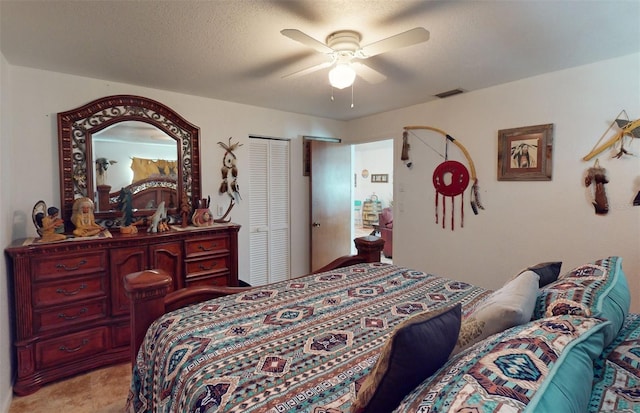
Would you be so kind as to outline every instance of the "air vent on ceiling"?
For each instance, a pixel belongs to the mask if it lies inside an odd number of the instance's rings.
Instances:
[[[454,89],[436,94],[435,96],[439,98],[444,98],[459,94],[464,93],[464,90],[459,88],[455,89]]]

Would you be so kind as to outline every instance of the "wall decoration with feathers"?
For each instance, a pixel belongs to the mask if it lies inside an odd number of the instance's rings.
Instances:
[[[228,143],[218,142],[218,143],[225,151],[223,158],[223,164],[221,168],[222,181],[219,188],[219,194],[226,194],[231,198],[229,206],[226,212],[221,218],[214,220],[216,222],[230,222],[226,219],[234,205],[241,200],[239,185],[237,181],[238,171],[236,163],[237,163],[237,157],[234,152],[239,147],[243,145],[238,142],[232,144],[231,142],[232,138],[230,136]]]
[[[445,147],[445,155],[437,153],[445,159],[434,171],[432,179],[436,191],[435,206],[435,221],[439,223],[439,208],[441,208],[442,216],[442,227],[445,228],[446,212],[445,208],[446,198],[450,198],[452,211],[450,218],[452,231],[454,227],[454,197],[460,195],[462,199],[460,210],[460,226],[464,227],[464,193],[471,181],[472,186],[470,193],[470,204],[473,212],[476,216],[484,207],[480,201],[478,180],[474,163],[467,149],[457,140],[443,130],[429,126],[404,126],[403,131],[403,141],[401,159],[410,170],[414,164],[409,158],[410,145],[408,140],[410,133],[419,141],[432,149],[431,145],[427,144],[415,131],[424,130],[439,133],[444,137]],[[448,143],[455,145],[463,154],[469,166],[469,171],[462,163],[448,159]],[[442,204],[438,202],[441,194]]]
[[[640,119],[630,120],[625,110],[622,110],[600,138],[594,147],[587,155],[583,157],[583,161],[588,161],[596,157],[601,154],[609,148],[614,148],[616,151],[612,158],[620,159],[624,157],[634,155],[625,146],[630,144],[633,139],[640,139]],[[588,187],[593,183],[595,184],[593,204],[597,215],[603,215],[607,213],[609,208],[604,187],[609,181],[606,177],[604,168],[600,167],[598,159],[596,158],[595,165],[588,169],[584,184]],[[602,142],[605,137],[616,125],[619,130],[606,140]],[[640,190],[632,202],[634,206],[640,205]]]

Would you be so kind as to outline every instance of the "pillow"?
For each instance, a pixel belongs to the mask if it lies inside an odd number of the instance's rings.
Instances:
[[[609,345],[618,333],[629,311],[630,303],[630,294],[626,278],[622,269],[622,258],[613,256],[579,266],[560,276],[558,280],[547,285],[543,288],[537,300],[534,312],[535,319],[564,314],[600,317],[612,321],[605,331],[605,345]]]
[[[452,307],[421,313],[405,321],[396,328],[382,349],[381,353],[374,367],[365,380],[351,409],[351,413],[380,412],[390,412],[400,403],[404,396],[413,390],[418,384],[438,370],[447,360],[454,346],[459,332],[461,319],[461,303]]]
[[[560,273],[562,262],[558,261],[554,262],[543,262],[526,268],[522,270],[516,275],[511,279],[517,278],[521,274],[527,271],[532,271],[536,273],[540,276],[539,285],[539,289],[546,285],[556,280]]]
[[[462,323],[458,339],[452,354],[456,354],[462,350],[494,334],[514,326],[525,323],[531,320],[538,293],[539,275],[532,271],[525,271],[518,276],[508,282],[501,288],[490,295],[468,314]]]
[[[562,263],[560,260],[555,262],[545,262],[537,264],[526,269],[537,273],[540,277],[539,283],[539,287],[541,288],[550,283],[556,281],[560,273]]]
[[[593,362],[603,351],[604,330],[609,323],[597,318],[563,315],[533,321],[508,329],[485,340],[482,345],[473,346],[453,357],[440,370],[423,382],[404,398],[396,410],[404,412],[468,412],[501,413],[506,411],[529,413],[546,412],[583,413],[588,411],[593,378]]]

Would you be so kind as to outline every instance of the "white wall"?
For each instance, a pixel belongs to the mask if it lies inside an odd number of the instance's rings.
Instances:
[[[232,210],[231,219],[244,227],[239,232],[239,276],[248,280],[249,220],[248,190],[249,186],[248,135],[283,137],[291,139],[291,188],[292,198],[291,267],[293,276],[305,274],[309,269],[309,214],[308,177],[302,177],[302,135],[335,137],[343,136],[347,125],[343,122],[271,110],[147,88],[9,65],[2,62],[2,119],[12,121],[2,125],[2,178],[0,182],[0,212],[3,219],[2,242],[5,247],[13,240],[36,235],[30,216],[34,203],[42,198],[49,205],[60,205],[57,128],[57,113],[75,108],[101,97],[118,94],[141,95],[161,102],[174,109],[190,122],[200,127],[201,138],[202,192],[204,196],[211,195],[213,204],[228,204],[228,197],[217,195],[223,151],[217,142],[227,142],[229,136],[243,144],[236,152],[238,157],[239,183],[243,200]],[[8,300],[2,300],[0,307],[0,412],[3,402],[10,399],[11,372],[9,368],[11,357],[8,322],[11,318],[7,308]],[[0,296],[9,296],[4,276],[0,278]],[[2,274],[7,273],[2,261]],[[288,92],[283,89],[283,100]]]
[[[394,263],[493,288],[498,287],[523,267],[543,261],[563,260],[563,272],[585,262],[611,255],[620,255],[632,290],[632,309],[640,312],[640,206],[632,206],[633,197],[640,189],[640,139],[635,139],[628,148],[637,156],[611,160],[609,153],[600,157],[600,165],[606,168],[610,183],[605,186],[611,209],[607,216],[596,216],[592,207],[590,189],[584,186],[585,171],[594,163],[581,160],[593,147],[621,110],[625,109],[632,120],[640,118],[640,54],[635,54],[572,69],[565,70],[356,120],[349,123],[348,136],[385,138],[395,135]],[[443,129],[466,146],[475,162],[481,190],[481,197],[486,209],[475,217],[466,205],[464,228],[444,229],[434,223],[434,190],[431,180],[433,170],[443,160],[423,143],[410,138],[413,169],[407,169],[400,160],[403,126],[419,124]],[[548,123],[555,125],[553,152],[553,179],[549,182],[506,182],[497,180],[498,130]],[[450,158],[465,162],[463,157],[450,148]],[[441,135],[432,134],[430,144],[442,143]],[[468,190],[464,202],[470,199]]]
[[[353,191],[354,200],[358,200],[365,201],[375,194],[381,202],[383,208],[388,207],[393,198],[393,139],[386,140],[354,145],[354,159],[353,166],[356,184]],[[388,174],[388,183],[372,182],[371,174]],[[362,177],[362,172],[365,168],[370,173],[366,179]]]
[[[11,349],[12,337],[11,310],[13,301],[8,284],[8,280],[6,268],[6,262],[3,258],[0,262],[0,284],[0,411],[7,412],[11,400],[12,372]],[[10,121],[8,114],[8,94],[9,83],[7,77],[7,63],[4,56],[0,54],[0,176],[0,221],[6,223],[10,222],[11,216],[8,206],[10,194],[9,189],[12,147],[7,137]],[[4,246],[8,245],[11,240],[11,229],[9,225],[0,225],[0,243]]]

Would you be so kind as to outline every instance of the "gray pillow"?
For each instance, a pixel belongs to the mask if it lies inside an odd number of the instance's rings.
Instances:
[[[538,294],[539,275],[532,271],[525,271],[494,292],[469,313],[462,322],[457,342],[452,354],[456,354],[468,347],[492,335],[503,331],[511,327],[529,322],[532,316]]]

